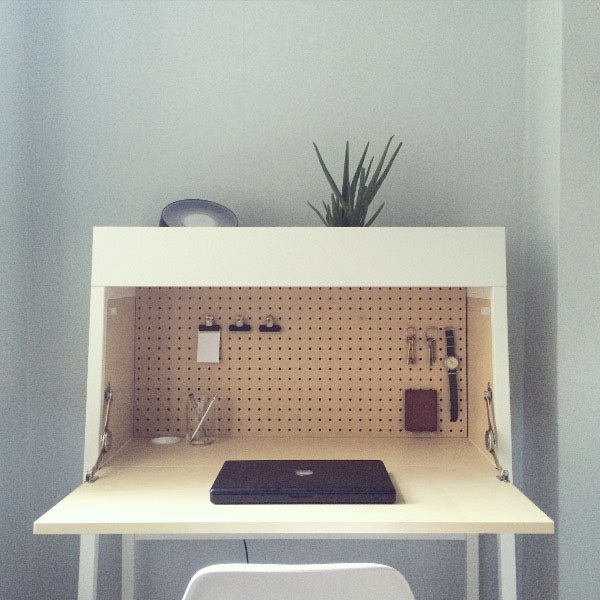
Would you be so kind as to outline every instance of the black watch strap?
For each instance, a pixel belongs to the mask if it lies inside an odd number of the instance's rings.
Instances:
[[[453,329],[445,329],[446,340],[447,352],[446,351],[447,356],[455,356],[455,342],[454,333]]]
[[[458,421],[458,385],[457,381],[458,377],[456,371],[449,371],[448,375],[450,394],[450,421],[454,422]]]
[[[450,396],[450,421],[455,423],[458,419],[458,377],[456,369],[448,369],[448,376]],[[455,356],[455,338],[453,329],[450,328],[445,330],[447,348],[447,356]]]

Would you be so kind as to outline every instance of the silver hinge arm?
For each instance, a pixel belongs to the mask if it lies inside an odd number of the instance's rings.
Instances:
[[[103,429],[100,435],[100,451],[97,459],[94,465],[90,470],[86,472],[85,478],[85,482],[92,483],[98,479],[97,472],[100,468],[103,457],[110,449],[112,441],[112,434],[108,427],[110,411],[113,398],[113,394],[109,383],[104,393],[104,398],[106,405],[105,415]]]
[[[497,444],[497,432],[495,416],[492,395],[492,391],[489,383],[487,388],[484,392],[484,399],[486,404],[488,423],[488,428],[485,434],[485,441],[486,449],[491,453],[494,460],[497,472],[497,478],[503,482],[510,482],[508,470],[504,469],[500,463],[496,452]]]

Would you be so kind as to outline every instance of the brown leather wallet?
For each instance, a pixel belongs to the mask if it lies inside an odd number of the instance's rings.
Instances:
[[[437,392],[433,389],[406,389],[405,394],[404,417],[405,430],[415,432],[430,432],[437,431]]]

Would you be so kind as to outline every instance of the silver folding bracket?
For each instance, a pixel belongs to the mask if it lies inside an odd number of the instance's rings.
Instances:
[[[484,392],[484,399],[486,404],[488,424],[488,428],[485,434],[485,441],[486,449],[491,453],[494,460],[497,472],[498,472],[497,477],[501,482],[510,482],[508,470],[504,469],[500,463],[496,453],[497,443],[497,432],[494,409],[493,402],[492,391],[489,383],[487,388]]]
[[[103,457],[110,449],[112,444],[112,434],[108,427],[110,411],[112,403],[113,394],[109,383],[104,393],[104,398],[106,405],[104,423],[102,432],[100,435],[100,450],[99,455],[93,467],[85,474],[85,482],[92,483],[98,479],[97,472],[100,468]]]

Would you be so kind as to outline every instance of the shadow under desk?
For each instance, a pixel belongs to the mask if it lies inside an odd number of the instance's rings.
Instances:
[[[212,445],[196,446],[181,442],[169,445],[155,445],[144,439],[133,439],[98,471],[98,481],[81,485],[34,523],[35,534],[198,534],[213,538],[249,536],[264,537],[359,537],[382,538],[410,534],[453,534],[510,533],[549,534],[554,532],[553,522],[512,484],[498,481],[494,466],[482,452],[467,439],[322,437],[233,437],[219,439]],[[225,459],[383,459],[399,496],[394,505],[213,505],[208,497],[210,488]]]

